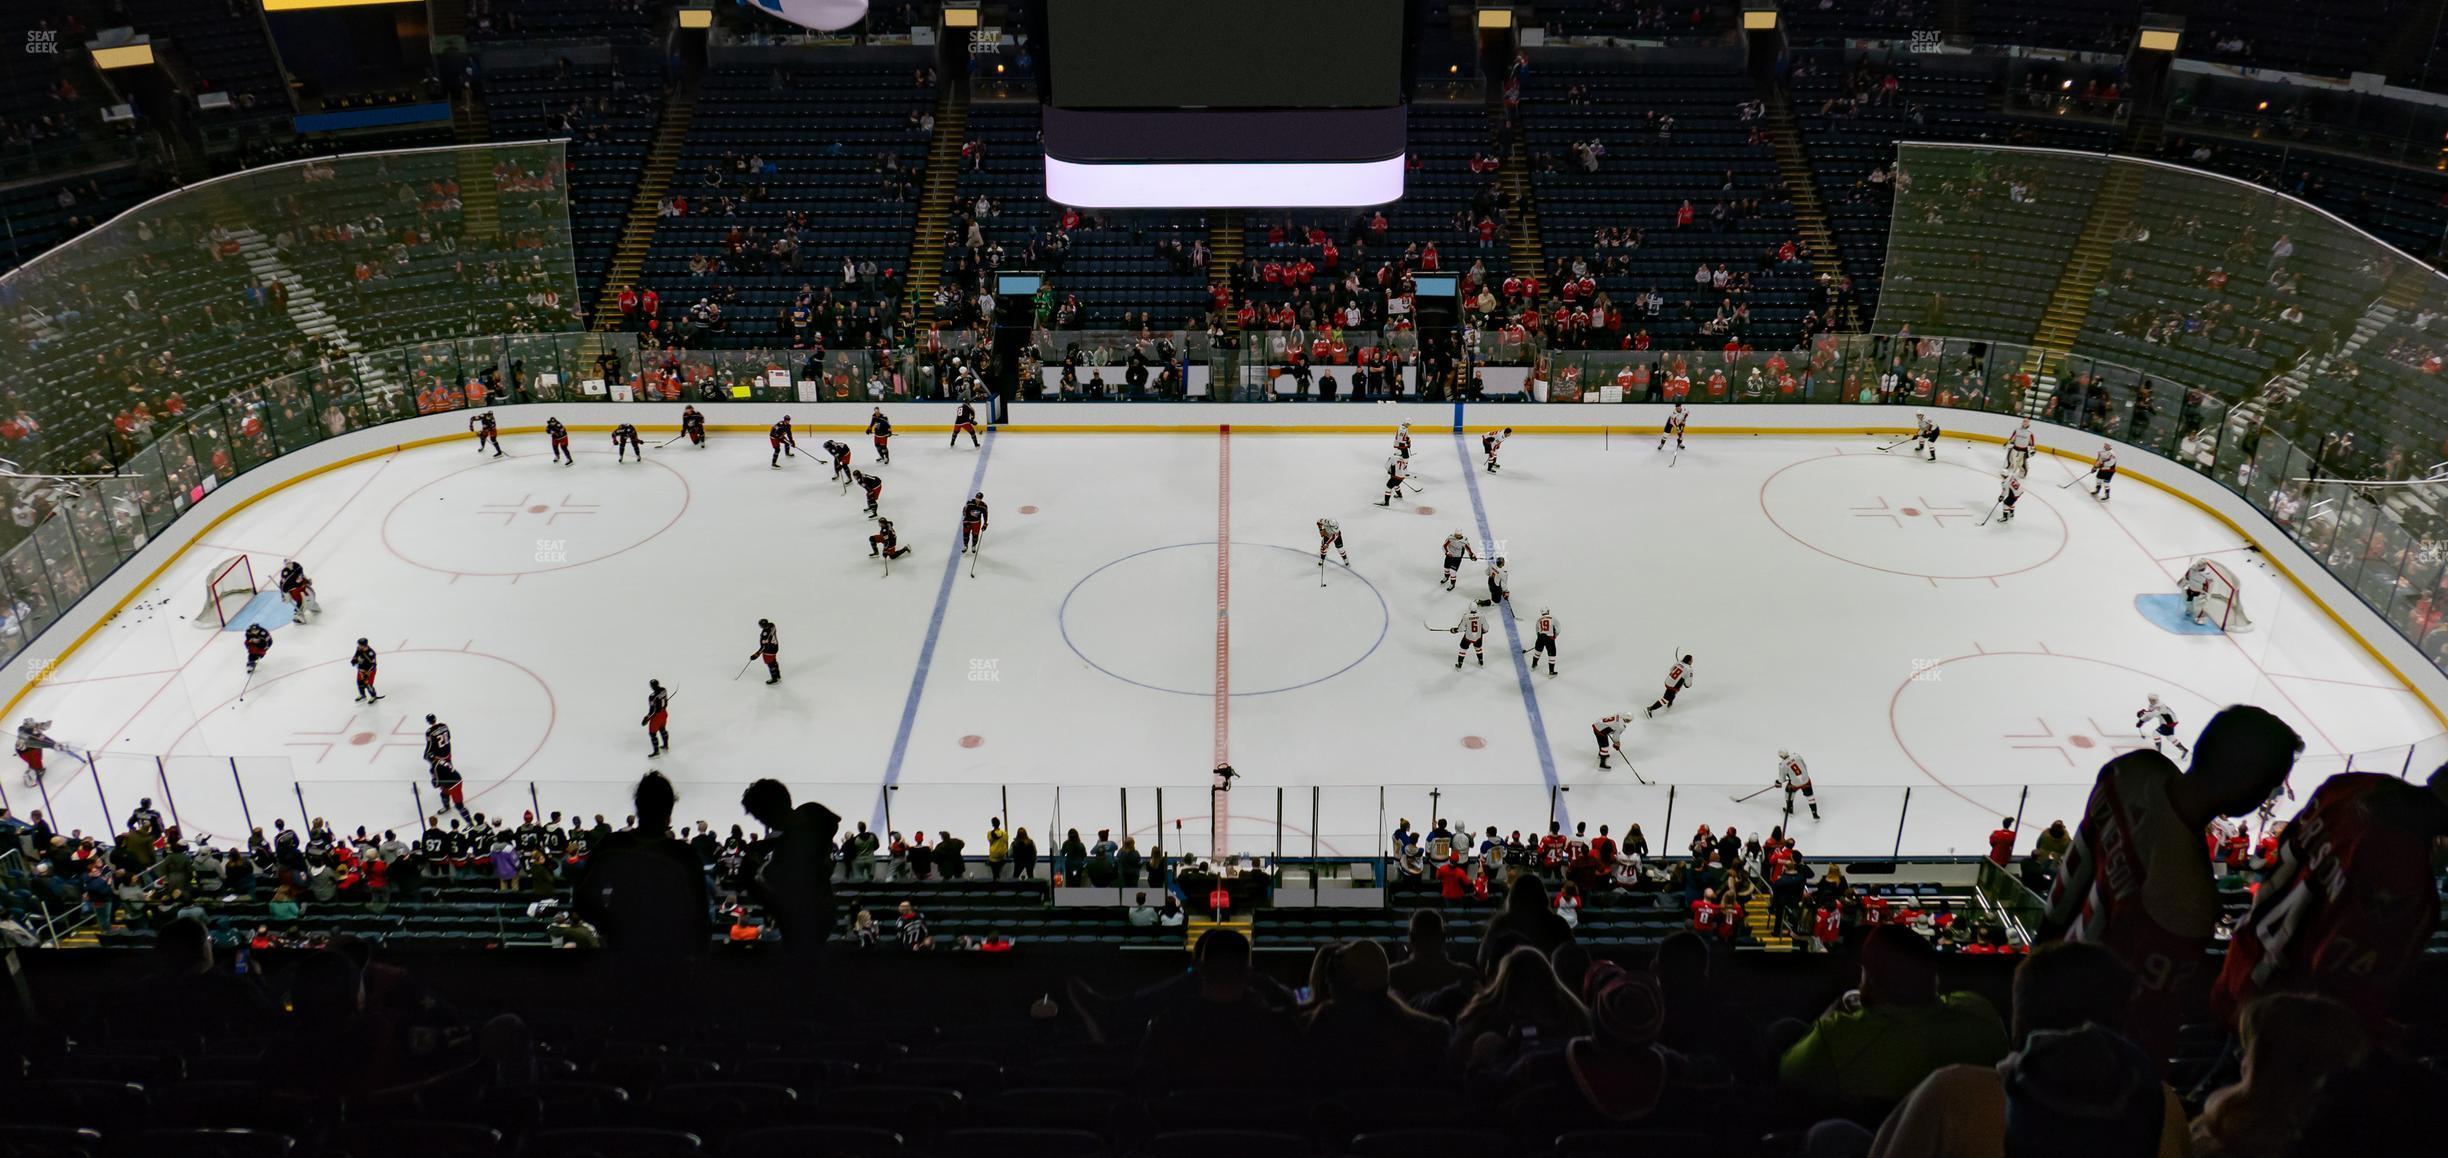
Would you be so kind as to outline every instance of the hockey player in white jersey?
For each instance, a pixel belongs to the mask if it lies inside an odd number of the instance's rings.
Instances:
[[[1456,530],[1443,542],[1443,565],[1441,586],[1448,591],[1456,590],[1460,565],[1464,558],[1475,560],[1479,558],[1470,540],[1460,530]]]
[[[1629,729],[1629,709],[1599,718],[1592,726],[1597,746],[1599,766],[1602,770],[1609,768],[1610,757],[1624,757],[1628,766],[1630,761],[1620,747],[1620,736]]]
[[[2092,492],[2095,498],[2104,502],[2109,499],[2111,487],[2117,471],[2116,459],[2112,447],[2104,442],[2091,467],[2094,483]]]
[[[1466,610],[1455,627],[1448,629],[1450,633],[1459,634],[1460,640],[1454,667],[1458,670],[1463,666],[1465,656],[1476,652],[1479,665],[1484,666],[1484,643],[1488,630],[1486,620],[1475,606]]]
[[[1811,779],[1803,759],[1788,750],[1779,750],[1776,768],[1776,783],[1784,792],[1784,813],[1789,816],[1793,814],[1794,798],[1798,792],[1805,800],[1815,821],[1820,818]]]
[[[1483,454],[1485,459],[1484,471],[1495,474],[1500,468],[1498,457],[1503,442],[1513,434],[1512,428],[1506,427],[1498,431],[1485,434],[1481,438]]]
[[[1486,607],[1509,602],[1509,579],[1505,557],[1497,556],[1490,560],[1487,569],[1488,596],[1480,601],[1479,606]]]
[[[1666,675],[1662,694],[1644,712],[1645,717],[1652,716],[1660,709],[1671,709],[1680,690],[1692,687],[1695,671],[1693,655],[1686,654],[1671,665]]]
[[[1386,460],[1386,479],[1383,496],[1378,505],[1389,507],[1396,498],[1401,497],[1409,472],[1407,459],[1399,455],[1394,455]]]
[[[1393,447],[1397,457],[1408,460],[1412,446],[1412,439],[1410,433],[1410,425],[1407,421],[1399,423],[1393,442]]]
[[[1677,450],[1684,449],[1684,434],[1687,428],[1689,415],[1680,402],[1674,404],[1664,423],[1658,448],[1663,449],[1671,438]]]
[[[2001,472],[2001,490],[1997,501],[2000,508],[2000,522],[2010,522],[2014,519],[2017,505],[2022,493],[2021,477],[2012,471]]]
[[[2036,434],[2031,427],[2029,418],[2023,418],[2015,431],[2010,434],[2006,441],[2006,467],[2020,477],[2028,475],[2030,457],[2036,448]]]
[[[1557,663],[1558,621],[1550,609],[1541,608],[1535,626],[1534,644],[1525,651],[1532,656],[1530,665],[1534,671],[1539,663],[1539,657],[1544,655],[1548,674],[1552,677],[1558,674]]]
[[[1917,454],[1925,454],[1927,461],[1935,462],[1935,448],[1941,435],[1941,428],[1923,413],[1917,412],[1915,416],[1916,422],[1916,430],[1913,443],[1913,449]]]
[[[1323,563],[1330,548],[1339,553],[1342,564],[1349,568],[1350,562],[1348,552],[1345,548],[1342,534],[1336,519],[1321,517],[1316,522],[1321,541],[1319,552],[1319,561]]]
[[[2173,745],[2179,756],[2189,758],[2190,750],[2176,735],[2178,722],[2171,708],[2155,692],[2148,694],[2145,707],[2136,712],[2136,726],[2149,737],[2154,750],[2164,751],[2163,745]]]

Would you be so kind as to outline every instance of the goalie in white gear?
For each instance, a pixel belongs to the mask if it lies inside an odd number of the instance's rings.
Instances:
[[[1552,677],[1557,675],[1557,655],[1558,621],[1550,609],[1543,608],[1539,611],[1535,626],[1534,644],[1525,651],[1532,656],[1531,667],[1535,670],[1539,662],[1538,656],[1545,655],[1547,674]]]
[[[1465,656],[1476,651],[1479,665],[1484,666],[1484,642],[1488,631],[1485,619],[1476,606],[1465,610],[1456,626],[1447,630],[1461,637],[1454,666],[1458,671],[1463,665]]]
[[[1799,793],[1806,800],[1813,820],[1820,819],[1810,776],[1803,759],[1787,750],[1780,749],[1776,769],[1776,783],[1784,792],[1784,813],[1790,817],[1793,811],[1795,794]]]
[[[1398,454],[1386,459],[1386,470],[1387,476],[1383,496],[1378,505],[1390,507],[1394,499],[1401,497],[1405,483],[1408,477],[1408,460]]]
[[[1441,584],[1444,589],[1451,591],[1456,589],[1460,564],[1464,558],[1479,559],[1472,544],[1461,530],[1455,530],[1443,543],[1443,572]]]
[[[1609,768],[1610,756],[1623,756],[1630,763],[1620,746],[1620,736],[1629,729],[1629,709],[1600,718],[1592,726],[1598,750],[1599,767],[1603,770]]]
[[[2029,418],[2024,418],[2015,430],[2006,439],[2006,467],[2018,476],[2027,476],[2030,458],[2036,447],[2036,434],[2031,427]]]
[[[2173,744],[2179,755],[2189,759],[2190,749],[2176,737],[2178,722],[2171,708],[2155,693],[2148,693],[2146,706],[2136,712],[2136,726],[2148,736],[2155,751],[2164,751],[2163,744]]]
[[[2207,559],[2194,563],[2180,579],[2180,587],[2183,594],[2185,611],[2195,624],[2206,624],[2210,605],[2209,595],[2216,571]]]

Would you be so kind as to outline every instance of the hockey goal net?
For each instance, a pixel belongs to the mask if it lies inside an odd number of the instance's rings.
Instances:
[[[240,554],[215,567],[207,577],[204,605],[193,621],[198,626],[225,630],[231,617],[239,613],[258,591],[248,557]]]
[[[2207,623],[2214,625],[2227,632],[2250,630],[2253,625],[2245,610],[2236,576],[2226,565],[2213,559],[2201,558],[2194,561],[2187,571],[2189,577],[2197,576],[2205,589],[2199,609]]]

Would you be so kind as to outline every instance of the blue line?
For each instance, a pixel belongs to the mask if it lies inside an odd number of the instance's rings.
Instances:
[[[871,824],[879,832],[884,830],[884,798],[897,783],[907,752],[916,717],[956,580],[959,575],[963,553],[956,549],[947,558],[925,637],[890,754]],[[980,493],[997,430],[990,424],[986,429],[967,494]],[[956,514],[954,543],[959,543],[959,520]]]
[[[1530,672],[1519,643],[1519,630],[1508,598],[1497,607],[1501,620],[1545,783],[1556,801],[1556,817],[1567,825],[1571,823],[1569,809],[1557,789],[1559,779]],[[1459,464],[1467,486],[1482,546],[1492,560],[1495,555],[1494,540],[1476,476],[1480,467],[1473,462],[1465,433],[1458,426],[1453,436]]]

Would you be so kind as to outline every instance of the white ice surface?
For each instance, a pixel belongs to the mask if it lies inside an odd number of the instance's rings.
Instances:
[[[9,779],[6,802],[94,832],[150,795],[190,830],[232,840],[276,818],[404,828],[434,802],[416,755],[425,712],[450,722],[478,809],[625,815],[628,784],[650,765],[681,782],[681,816],[734,823],[741,786],[769,774],[857,819],[978,837],[993,814],[1034,831],[1107,828],[1206,852],[1215,722],[1219,438],[1212,434],[1002,434],[982,475],[995,518],[972,579],[953,532],[981,453],[914,433],[900,439],[882,504],[915,551],[886,575],[865,550],[870,521],[812,459],[770,469],[763,438],[728,434],[622,466],[586,438],[576,467],[552,466],[537,435],[498,461],[460,444],[426,447],[330,472],[257,502],[221,525],[20,705],[99,757],[95,772],[60,759],[40,794]],[[1975,852],[2000,815],[2071,819],[2100,760],[2136,740],[2131,713],[2158,690],[2193,733],[2220,704],[2257,702],[2304,733],[2311,777],[2439,733],[2423,705],[2291,585],[2233,552],[2256,631],[2231,637],[2168,634],[2136,613],[2135,595],[2168,593],[2190,556],[2240,547],[2235,534],[2169,495],[2129,481],[2103,506],[2055,459],[2036,464],[2019,519],[1976,526],[1996,491],[1995,446],[1949,443],[1933,465],[1859,437],[1713,438],[1699,428],[1679,457],[1640,437],[1517,436],[1500,475],[1477,471],[1476,437],[1418,436],[1416,497],[1376,507],[1388,438],[1351,435],[1232,435],[1229,756],[1240,772],[1227,838],[1235,851],[1372,851],[1397,817],[1534,831],[1550,816],[1647,829],[1653,847],[1678,849],[1696,823],[1759,829],[1781,820],[1773,791],[1738,806],[1728,798],[1764,786],[1780,746],[1809,760],[1825,818],[1795,821],[1808,849],[1828,855]],[[1541,606],[1563,621],[1562,675],[1524,675],[1500,629],[1482,666],[1456,671],[1450,625],[1485,580],[1472,564],[1458,594],[1438,588],[1439,542],[1455,528],[1480,537],[1480,510],[1511,567],[1522,645]],[[285,625],[246,699],[238,635],[194,628],[206,572],[241,551],[267,587],[285,557],[306,562],[326,612],[311,624]],[[1677,649],[1697,654],[1698,683],[1672,712],[1636,725],[1624,744],[1648,785],[1596,767],[1588,725],[1603,713],[1648,704]],[[639,722],[648,677],[674,687],[674,753],[650,762]],[[347,657],[361,635],[383,652],[380,705],[353,705]],[[759,615],[780,625],[786,681],[769,688],[749,658]],[[1318,570],[1313,520],[1339,518],[1355,562]]]

